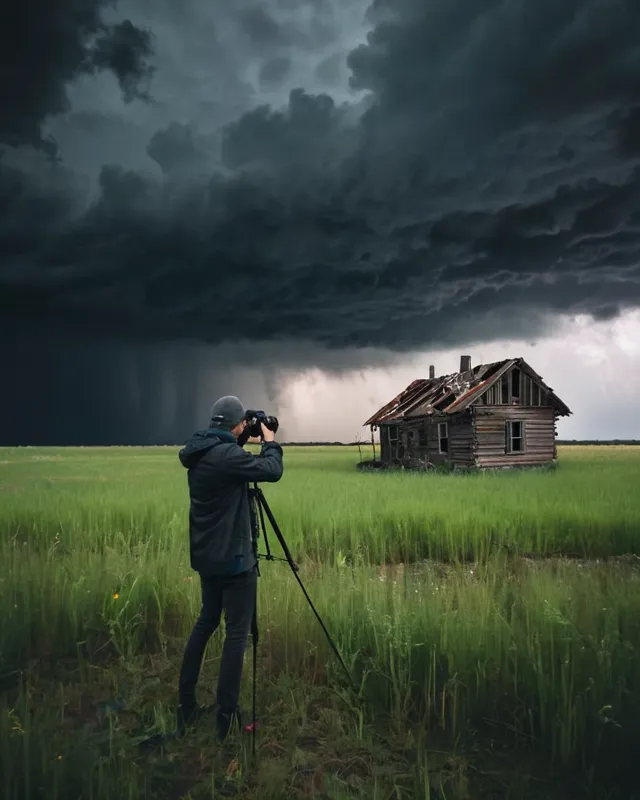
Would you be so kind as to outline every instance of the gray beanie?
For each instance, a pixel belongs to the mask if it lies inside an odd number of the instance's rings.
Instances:
[[[216,401],[213,406],[211,412],[210,427],[215,427],[227,430],[234,428],[244,417],[246,412],[242,404],[238,398],[234,396],[224,396]]]

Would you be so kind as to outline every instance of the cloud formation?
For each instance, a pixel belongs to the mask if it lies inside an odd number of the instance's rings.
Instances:
[[[401,351],[546,332],[558,313],[586,313],[605,320],[640,302],[640,5],[632,0],[498,0],[427,3],[422,0],[376,0],[345,5],[337,0],[212,2],[156,0],[127,0],[114,9],[99,0],[59,0],[0,33],[14,78],[0,85],[0,142],[8,146],[0,162],[0,302],[4,316],[50,326],[63,324],[137,340],[195,340],[216,344],[252,338],[279,347],[305,340],[333,350],[366,346]],[[42,131],[55,131],[61,160],[51,164],[30,149],[55,150]]]
[[[0,106],[4,110],[0,119],[0,141],[15,146],[26,144],[41,148],[53,156],[57,151],[56,142],[42,137],[41,126],[47,115],[58,114],[68,110],[67,85],[81,74],[110,70],[116,77],[126,102],[147,96],[146,85],[154,73],[149,60],[152,53],[152,39],[149,32],[136,27],[127,19],[114,24],[106,24],[102,18],[102,12],[110,0],[37,0],[35,4],[15,4],[10,14],[4,15],[1,33],[3,68],[0,80]]]
[[[640,73],[640,7],[630,2],[508,2],[425,4],[416,0],[376,0],[370,8],[368,40],[347,54],[352,88],[370,93],[360,111],[327,95],[294,89],[285,108],[258,106],[226,126],[220,137],[220,162],[207,173],[216,144],[206,158],[189,127],[175,124],[152,136],[146,152],[162,166],[164,181],[108,165],[101,170],[99,198],[81,214],[64,216],[65,202],[52,215],[30,215],[31,245],[16,248],[6,224],[2,225],[3,291],[16,306],[30,290],[51,310],[80,316],[98,326],[116,316],[124,330],[201,338],[216,342],[244,336],[266,338],[305,336],[328,345],[420,346],[468,330],[467,319],[481,321],[489,308],[517,309],[514,318],[530,313],[534,329],[542,311],[584,311],[605,317],[640,299],[638,244],[640,173],[634,149]],[[64,80],[91,64],[114,69],[125,92],[133,91],[129,80],[149,73],[142,66],[149,38],[129,22],[101,29],[97,6],[71,30],[77,43],[80,29],[107,31],[90,50],[78,46],[74,60],[54,70],[54,88],[40,90],[38,106],[22,115],[33,122],[18,129],[28,142],[43,114],[61,110]],[[240,5],[235,21],[261,58],[280,58],[301,33],[262,5]],[[54,204],[3,169],[2,185],[9,205]],[[185,163],[202,171],[179,191],[171,191],[171,172]],[[318,18],[305,38],[319,47],[331,40],[331,25]]]

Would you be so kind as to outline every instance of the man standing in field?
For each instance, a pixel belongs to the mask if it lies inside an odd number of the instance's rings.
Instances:
[[[226,631],[217,689],[217,739],[224,740],[234,720],[241,724],[238,702],[245,650],[255,608],[257,585],[257,554],[247,482],[278,482],[283,474],[282,447],[274,441],[274,433],[262,425],[262,448],[259,456],[244,451],[237,441],[247,425],[245,408],[236,396],[224,396],[213,405],[209,428],[195,433],[178,455],[187,471],[190,500],[189,524],[191,566],[200,576],[202,592],[202,607],[185,649],[179,680],[178,732],[182,733],[185,726],[196,719],[204,710],[197,705],[195,692],[206,645],[218,627],[224,610]]]

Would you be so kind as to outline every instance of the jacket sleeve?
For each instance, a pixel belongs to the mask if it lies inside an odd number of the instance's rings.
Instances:
[[[224,467],[225,473],[248,481],[263,482],[278,482],[283,475],[283,454],[281,446],[275,442],[265,442],[262,447],[261,453],[257,456],[245,451],[240,447],[234,447],[230,449],[226,457]]]

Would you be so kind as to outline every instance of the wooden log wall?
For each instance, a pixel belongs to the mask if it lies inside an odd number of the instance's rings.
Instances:
[[[381,458],[384,463],[409,466],[417,466],[427,460],[434,464],[446,460],[446,456],[438,454],[438,439],[437,428],[432,425],[430,420],[420,419],[380,426]],[[392,439],[389,434],[389,428],[395,425],[397,435],[397,442]]]
[[[439,441],[438,422],[449,422],[449,420],[436,417],[430,418],[427,422],[427,455],[431,464],[438,466],[443,464],[449,461],[450,453],[439,453]],[[448,430],[447,434],[449,437],[450,433]]]
[[[389,429],[387,425],[383,425],[379,427],[380,433],[380,459],[383,463],[388,462],[390,457],[389,442]]]
[[[406,453],[406,434],[403,434],[403,427],[401,423],[388,423],[380,426],[380,458],[383,463],[390,464],[399,464],[404,459],[403,446]],[[403,453],[399,458],[398,452]]]
[[[472,467],[474,462],[473,437],[473,417],[470,411],[452,417],[443,415],[427,419],[406,421],[399,426],[399,439],[404,445],[404,451],[401,458],[395,458],[390,454],[392,461],[410,467],[428,462],[434,465],[439,465],[450,462],[459,467]],[[439,423],[447,423],[448,445],[448,453],[440,453]]]
[[[472,412],[465,412],[452,418],[449,425],[449,439],[450,457],[454,467],[468,468],[474,466],[474,440],[473,417]]]
[[[428,462],[434,466],[449,462],[458,468],[481,467],[495,468],[500,467],[550,464],[557,458],[556,437],[556,425],[557,415],[552,407],[494,406],[478,405],[467,411],[451,416],[435,416],[431,418],[407,421],[397,424],[399,450],[390,441],[388,424],[380,427],[381,461],[411,468]],[[506,420],[518,420],[524,422],[524,451],[520,453],[506,453]],[[438,428],[439,422],[447,422],[449,447],[448,454],[440,454]]]
[[[474,445],[475,465],[481,467],[494,467],[552,464],[556,456],[555,433],[555,417],[554,409],[550,407],[486,406],[476,406],[474,410],[475,422],[475,441]],[[524,453],[505,453],[505,436],[506,423],[508,419],[524,421]]]
[[[437,431],[434,430],[430,420],[421,419],[404,422],[401,428],[401,435],[405,442],[404,463],[408,466],[416,466],[427,461],[435,463],[433,456],[438,451],[437,438]]]

